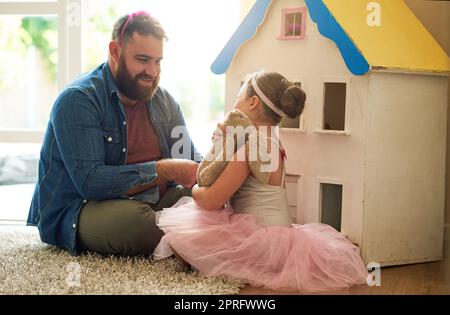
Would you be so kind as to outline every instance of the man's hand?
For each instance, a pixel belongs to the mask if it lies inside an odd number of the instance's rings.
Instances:
[[[170,181],[174,181],[186,188],[192,188],[196,183],[196,176],[198,167],[197,163],[190,160],[176,159],[164,159],[166,160],[161,160],[156,163],[157,178],[153,181],[149,183],[134,187],[127,191],[124,195],[131,196],[140,193],[146,190],[151,188],[165,183]]]
[[[168,181],[174,181],[186,188],[191,188],[195,185],[196,181],[196,176],[198,168],[198,163],[190,160],[178,159],[167,159],[165,160],[161,160],[157,162],[157,171],[158,177],[164,178]]]

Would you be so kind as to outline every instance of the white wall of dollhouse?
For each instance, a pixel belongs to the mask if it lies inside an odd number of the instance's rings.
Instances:
[[[349,71],[336,44],[319,33],[317,26],[310,18],[305,2],[300,0],[276,0],[271,4],[262,23],[253,38],[240,47],[226,71],[226,111],[231,110],[242,82],[249,73],[262,70],[279,72],[292,81],[300,82],[307,95],[306,107],[299,121],[284,122],[280,131],[281,139],[287,151],[287,186],[292,215],[297,223],[325,222],[333,226],[358,245],[366,263],[377,262],[384,266],[442,259],[444,212],[447,98],[447,76],[437,73],[416,73],[404,71],[372,71],[364,75],[354,75]],[[283,11],[287,8],[306,8],[305,31],[303,40],[280,40]]]

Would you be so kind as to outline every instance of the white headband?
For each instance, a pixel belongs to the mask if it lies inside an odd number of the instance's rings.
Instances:
[[[252,85],[256,93],[265,104],[273,111],[277,114],[282,117],[286,117],[286,114],[274,105],[265,95],[260,89],[257,84],[256,81],[255,75],[253,75],[252,78]]]

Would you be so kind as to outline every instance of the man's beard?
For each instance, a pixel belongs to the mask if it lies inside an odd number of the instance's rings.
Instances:
[[[123,57],[120,57],[118,67],[115,78],[116,85],[120,93],[127,97],[128,99],[133,100],[146,101],[152,98],[156,91],[158,87],[159,81],[159,75],[153,78],[153,83],[151,87],[144,87],[139,85],[139,79],[143,78],[147,79],[150,77],[142,73],[137,75],[133,78],[127,69],[125,61]]]

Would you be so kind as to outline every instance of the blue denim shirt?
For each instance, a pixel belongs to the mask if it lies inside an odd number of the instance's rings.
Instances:
[[[90,200],[99,200],[128,198],[123,194],[133,187],[151,182],[157,177],[156,162],[126,165],[127,155],[127,121],[123,106],[118,96],[118,91],[108,64],[104,63],[90,73],[82,75],[64,89],[57,99],[52,109],[49,122],[46,130],[40,155],[38,180],[31,203],[27,224],[37,226],[43,242],[64,248],[77,255],[76,241],[78,220],[82,206]],[[179,106],[168,92],[162,88],[158,88],[153,98],[147,102],[150,118],[160,139],[162,158],[184,158],[200,161],[201,157],[195,148],[187,131],[184,119]],[[155,204],[159,198],[158,186],[132,198]]]

